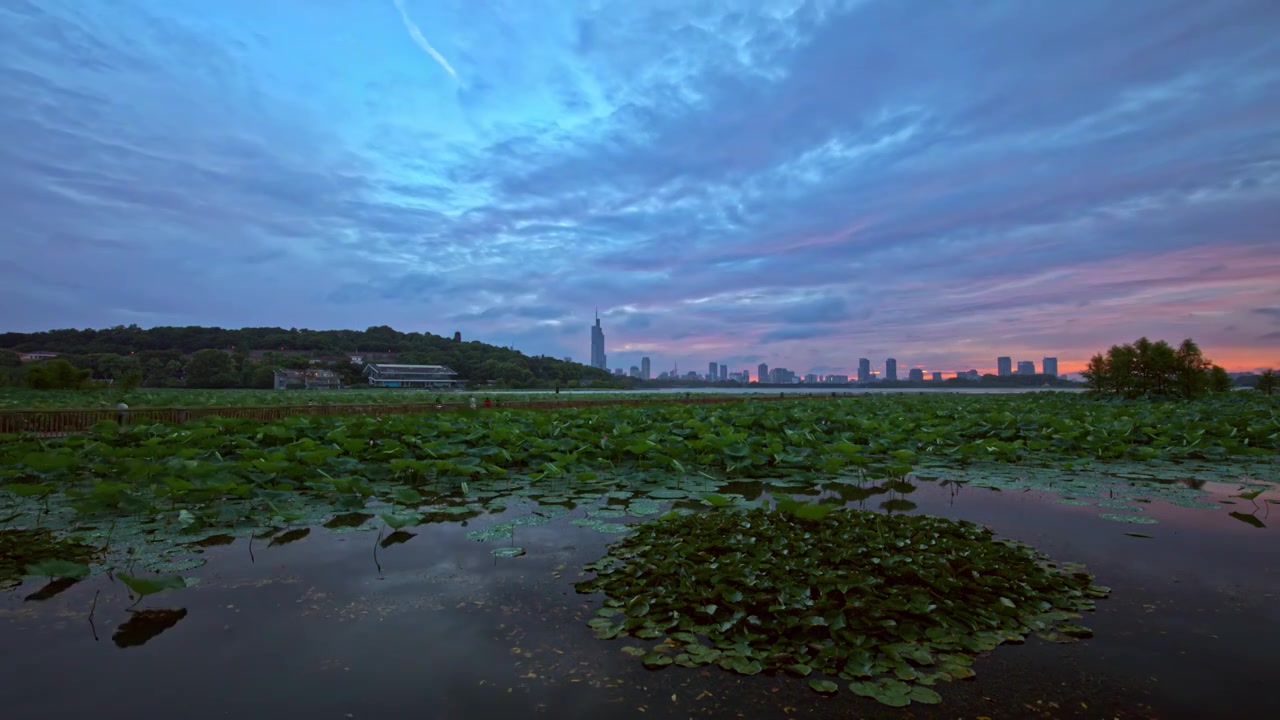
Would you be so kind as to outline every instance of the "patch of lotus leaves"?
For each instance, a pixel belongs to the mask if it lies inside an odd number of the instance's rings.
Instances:
[[[1101,513],[1099,517],[1105,519],[1118,522],[1133,524],[1158,524],[1158,519],[1146,516],[1114,513]]]
[[[925,516],[884,514],[847,509],[832,510],[820,519],[804,519],[790,502],[787,509],[722,510],[688,515],[672,514],[633,528],[634,534],[611,545],[607,556],[584,567],[597,577],[576,584],[579,593],[604,593],[603,607],[589,624],[601,638],[628,636],[664,643],[643,659],[647,667],[715,665],[745,675],[781,670],[812,678],[811,687],[822,694],[836,691],[835,678],[847,682],[852,691],[892,706],[938,702],[934,683],[971,677],[973,656],[1040,631],[1076,637],[1068,621],[1091,609],[1109,590],[1091,584],[1092,576],[1076,565],[1057,565],[1025,544],[994,537],[992,531],[974,524]]]
[[[660,505],[656,500],[638,499],[632,501],[627,507],[626,514],[636,517],[641,517],[658,514],[662,510]]]
[[[617,523],[608,523],[597,519],[589,518],[581,518],[570,521],[570,524],[591,529],[606,534],[618,534],[627,532],[631,530],[633,526]]]
[[[481,541],[492,541],[509,539],[513,537],[513,523],[500,523],[481,530],[475,530],[467,533],[466,537],[470,540]]]
[[[0,530],[0,589],[15,587],[20,583],[23,576],[27,574],[55,576],[61,573],[42,571],[41,568],[56,568],[60,566],[89,566],[99,554],[98,549],[74,540],[58,536],[47,528]],[[28,568],[37,568],[36,573],[29,573]]]

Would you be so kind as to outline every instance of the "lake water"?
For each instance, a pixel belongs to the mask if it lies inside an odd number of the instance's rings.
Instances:
[[[974,387],[969,388],[953,386],[890,388],[862,387],[824,387],[820,385],[797,385],[780,387],[738,387],[657,388],[640,390],[599,390],[585,389],[561,390],[560,395],[625,394],[636,394],[681,395],[685,394],[760,395],[808,395],[823,396],[853,394],[1017,394],[1032,392],[1054,392],[1083,393],[1083,388],[1018,387],[1012,388]],[[506,393],[515,394],[554,394],[555,390],[525,390],[497,391],[483,390],[474,393],[485,395]]]
[[[1210,484],[1202,504],[1235,503],[1215,509],[1176,506],[1157,497],[1142,509],[1159,524],[1135,526],[1102,519],[1099,507],[1063,504],[1057,495],[921,482],[910,496],[918,512],[985,523],[1001,535],[1029,542],[1058,560],[1082,561],[1113,594],[1081,621],[1096,632],[1094,639],[1061,646],[1030,637],[1024,645],[1002,646],[975,663],[976,680],[938,685],[943,704],[892,710],[844,691],[833,697],[818,697],[800,679],[764,676],[742,677],[717,668],[649,670],[619,649],[633,640],[598,640],[586,625],[601,599],[574,592],[581,564],[596,560],[615,537],[569,523],[587,513],[585,505],[546,525],[518,528],[512,541],[475,542],[465,535],[525,511],[422,525],[410,541],[375,550],[375,533],[336,534],[319,528],[288,544],[241,540],[205,550],[197,587],[146,598],[138,608],[186,610],[171,627],[152,637],[121,631],[130,601],[119,582],[97,575],[46,601],[23,601],[39,583],[0,595],[0,633],[6,652],[3,716],[7,720],[91,717],[100,720],[154,716],[176,718],[528,718],[850,717],[1133,718],[1261,717],[1271,713],[1280,635],[1280,551],[1268,505],[1228,499],[1236,486]],[[527,551],[521,558],[496,558],[490,550],[513,541]],[[760,486],[741,484],[728,488],[750,497],[761,493]],[[1253,525],[1228,514],[1231,509],[1251,514]],[[1145,540],[1124,534],[1135,529],[1154,537]]]

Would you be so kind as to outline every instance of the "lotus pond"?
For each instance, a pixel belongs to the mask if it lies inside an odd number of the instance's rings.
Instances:
[[[1280,544],[1271,537],[1277,490],[1276,404],[1235,397],[1202,404],[1117,405],[1070,397],[904,397],[826,401],[380,418],[302,418],[270,424],[214,419],[180,426],[100,427],[89,435],[49,441],[9,437],[0,446],[0,628],[11,658],[5,717],[136,716],[139,699],[181,717],[376,717],[425,709],[434,717],[521,717],[542,712],[579,717],[1196,717],[1263,712],[1280,631]]]

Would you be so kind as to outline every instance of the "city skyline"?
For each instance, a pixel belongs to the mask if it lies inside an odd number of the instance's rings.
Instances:
[[[537,355],[583,357],[583,332],[597,303],[610,338],[609,364],[629,368],[647,354],[663,367],[702,368],[712,359],[739,370],[765,361],[803,373],[856,375],[857,358],[900,360],[900,370],[991,370],[992,353],[1033,361],[1056,355],[1063,373],[1078,372],[1091,355],[1138,338],[1195,339],[1213,361],[1232,371],[1280,366],[1280,77],[1279,6],[1269,0],[1001,3],[849,1],[797,4],[702,2],[508,4],[499,9],[422,0],[327,3],[324,12],[294,13],[287,2],[11,2],[0,15],[0,125],[5,131],[0,191],[0,330],[130,325],[346,328],[379,326],[471,338]]]
[[[845,378],[841,380],[826,380],[826,382],[866,382],[882,380],[893,381],[905,379],[920,381],[925,379],[942,380],[948,373],[952,376],[993,374],[999,376],[1044,374],[1056,376],[1070,375],[1074,373],[1059,373],[1059,359],[1053,356],[1042,356],[1041,371],[1036,371],[1035,361],[1018,359],[1015,367],[1012,356],[999,356],[995,358],[996,370],[989,373],[974,367],[966,369],[938,370],[919,365],[907,366],[907,378],[898,373],[898,360],[892,357],[884,359],[884,372],[871,371],[871,361],[864,357],[858,359],[856,369],[853,373],[825,370],[819,373],[812,370],[796,371],[777,365],[771,366],[767,363],[759,363],[756,368],[756,382],[765,382],[764,377],[769,377],[768,382],[786,383],[790,380],[776,379],[779,371],[808,382],[818,382],[820,378]],[[605,358],[604,336],[598,312],[591,328],[591,352],[594,366],[644,379],[650,379],[651,357],[647,355],[641,357],[638,365],[621,364],[613,367],[595,366],[595,358]],[[712,360],[707,362],[707,373],[689,371],[684,375],[672,375],[664,371],[657,378],[687,379],[692,376],[702,380],[725,381],[739,375],[750,376],[750,369],[732,369],[725,363]],[[673,364],[673,368],[678,367],[678,361]]]

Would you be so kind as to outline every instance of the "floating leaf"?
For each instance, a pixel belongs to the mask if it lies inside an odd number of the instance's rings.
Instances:
[[[809,685],[815,692],[827,694],[838,692],[838,684],[829,680],[816,678],[809,681]]]
[[[29,576],[52,578],[62,578],[81,579],[89,575],[90,569],[88,565],[59,559],[46,559],[28,566],[25,574]]]
[[[496,548],[490,552],[491,554],[497,557],[504,558],[512,558],[524,555],[526,551],[523,548],[511,546],[511,547]]]
[[[1140,515],[1130,515],[1111,513],[1102,513],[1098,517],[1113,521],[1134,524],[1157,524],[1158,520],[1154,518]]]
[[[924,704],[936,704],[941,702],[941,696],[935,691],[929,688],[917,685],[911,688],[908,694],[909,699],[914,702],[918,702]]]
[[[133,592],[143,597],[169,590],[183,589],[198,584],[198,579],[174,575],[149,578],[135,577],[118,571],[115,576]]]
[[[1243,513],[1236,511],[1231,511],[1229,516],[1244,523],[1259,529],[1265,529],[1266,526],[1262,519],[1259,518],[1255,515]]]

